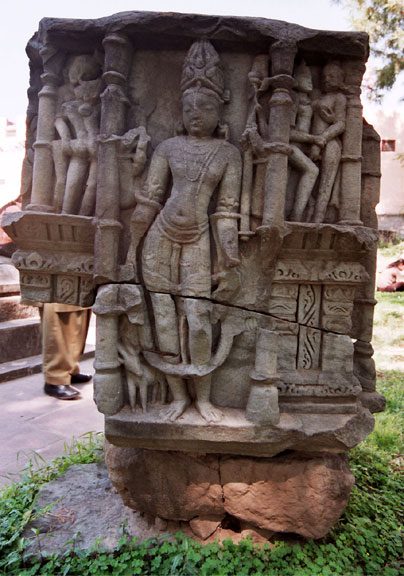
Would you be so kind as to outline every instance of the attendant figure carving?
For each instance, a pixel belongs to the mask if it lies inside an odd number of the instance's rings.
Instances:
[[[55,122],[55,126],[59,139],[53,141],[52,145],[56,177],[55,190],[55,212],[88,216],[94,214],[97,171],[97,139],[99,131],[99,121],[100,107],[99,100],[101,85],[101,70],[100,65],[95,57],[90,55],[81,55],[73,58],[70,64],[66,69],[65,84],[60,87],[58,97],[58,112]]]
[[[288,220],[300,222],[304,221],[304,213],[319,173],[319,169],[309,156],[310,150],[310,144],[320,146],[323,142],[322,137],[318,137],[310,133],[313,113],[312,107],[311,96],[313,88],[310,68],[302,61],[298,67],[295,76],[297,84],[295,92],[295,113],[291,125],[290,137],[291,149],[291,153],[289,157],[289,163],[296,169],[299,174],[299,179],[295,189],[294,195],[293,208]]]
[[[345,132],[346,112],[346,96],[342,93],[343,87],[343,71],[339,63],[335,61],[331,61],[324,66],[322,73],[322,95],[313,102],[313,118],[312,133],[318,138],[317,143],[312,146],[311,157],[313,161],[320,161],[320,176],[318,192],[313,216],[314,222],[319,223],[324,222],[327,209],[332,199],[333,189],[335,184],[342,153],[342,145],[339,137]]]

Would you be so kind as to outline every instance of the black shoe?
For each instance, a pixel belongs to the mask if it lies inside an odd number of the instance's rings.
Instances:
[[[80,399],[81,397],[79,390],[69,385],[57,385],[49,384],[45,383],[44,388],[44,393],[48,395],[56,398],[62,400],[69,400]]]
[[[86,374],[79,373],[71,375],[71,383],[74,384],[82,384],[90,382],[92,379],[92,375]]]

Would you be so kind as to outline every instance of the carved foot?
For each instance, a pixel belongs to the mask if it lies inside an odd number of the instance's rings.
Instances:
[[[171,402],[169,406],[160,413],[164,420],[174,421],[180,417],[183,414],[190,403],[188,399],[184,400],[180,400]]]
[[[195,405],[202,418],[208,422],[208,423],[212,423],[220,421],[223,417],[223,413],[218,409],[213,406],[210,402],[206,401],[195,401]]]

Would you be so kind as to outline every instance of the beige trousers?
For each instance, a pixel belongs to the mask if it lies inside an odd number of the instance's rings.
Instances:
[[[91,313],[91,309],[85,309],[74,306],[55,304],[43,304],[41,312],[43,367],[45,382],[49,384],[60,385],[69,385],[72,374],[79,373],[79,360],[84,350]]]

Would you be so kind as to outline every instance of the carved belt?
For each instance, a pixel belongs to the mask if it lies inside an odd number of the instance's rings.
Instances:
[[[187,227],[185,226],[179,227],[171,223],[168,223],[164,216],[163,212],[160,212],[156,219],[156,224],[160,232],[167,238],[173,242],[180,244],[188,244],[197,242],[201,237],[204,232],[209,228],[209,221],[207,220],[201,224]]]

